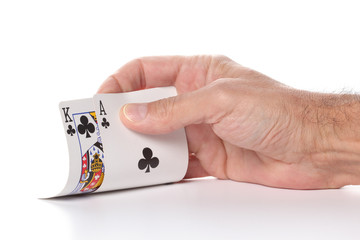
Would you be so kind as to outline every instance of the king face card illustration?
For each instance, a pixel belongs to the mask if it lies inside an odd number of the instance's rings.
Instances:
[[[63,102],[59,105],[68,145],[70,162],[69,176],[68,181],[63,191],[59,195],[75,194],[93,192],[97,190],[101,185],[103,181],[105,172],[104,159],[104,152],[97,120],[92,99],[81,99],[83,100],[78,100]]]

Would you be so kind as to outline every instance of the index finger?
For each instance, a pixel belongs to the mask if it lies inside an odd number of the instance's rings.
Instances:
[[[106,79],[99,89],[97,93],[114,93],[135,91],[147,88],[170,86],[174,85],[181,66],[184,61],[185,57],[179,56],[162,56],[160,57],[147,57],[136,59],[126,64],[113,74]]]

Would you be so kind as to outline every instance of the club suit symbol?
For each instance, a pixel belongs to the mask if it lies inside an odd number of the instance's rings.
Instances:
[[[110,124],[105,117],[104,119],[103,117],[103,120],[101,124],[101,125],[107,129],[110,125]]]
[[[75,133],[75,129],[70,125],[68,125],[67,134],[71,136],[73,136]]]
[[[151,149],[147,147],[145,148],[144,148],[142,153],[143,153],[144,158],[140,159],[138,163],[138,167],[140,170],[144,170],[146,167],[146,173],[150,172],[150,168],[156,168],[159,164],[159,160],[157,157],[153,157],[153,153]]]

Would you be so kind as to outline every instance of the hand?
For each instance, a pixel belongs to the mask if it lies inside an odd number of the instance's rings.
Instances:
[[[206,176],[210,175],[222,179],[255,183],[276,187],[301,189],[337,188],[349,184],[360,184],[360,124],[355,116],[360,116],[360,103],[358,96],[314,93],[294,89],[278,82],[260,73],[240,65],[224,56],[203,56],[187,57],[175,56],[173,57],[148,57],[135,60],[125,65],[107,79],[99,89],[99,93],[126,92],[148,88],[168,86],[174,85],[178,92],[178,96],[165,99],[146,104],[128,104],[123,107],[119,117],[128,128],[147,134],[164,134],[185,126],[189,150],[190,160],[186,178]]]

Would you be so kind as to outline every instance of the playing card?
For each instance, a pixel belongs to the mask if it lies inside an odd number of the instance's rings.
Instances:
[[[90,98],[79,100],[61,102],[59,106],[66,135],[69,151],[70,165],[68,181],[64,189],[59,195],[63,195],[72,194],[92,192],[99,188],[104,178],[105,169],[103,148],[96,116],[94,109],[93,100]]]
[[[103,191],[143,186],[179,181],[183,178],[187,170],[188,158],[188,151],[185,133],[184,129],[180,129],[174,132],[163,135],[146,135],[138,133],[128,129],[122,124],[119,115],[122,106],[128,103],[133,103],[148,102],[176,95],[176,91],[174,87],[166,87],[143,90],[134,92],[113,94],[98,94],[94,96],[94,102],[95,110],[99,120],[99,127],[106,157],[106,175],[99,191]]]

